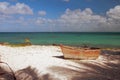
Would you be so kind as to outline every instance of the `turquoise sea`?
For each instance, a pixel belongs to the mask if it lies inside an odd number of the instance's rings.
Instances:
[[[44,45],[59,44],[63,44],[77,46],[84,46],[84,45],[96,47],[113,47],[120,48],[120,32],[108,32],[110,33],[104,32],[99,33],[101,32],[11,32],[13,33],[7,32],[1,32],[0,35],[0,42],[7,42],[16,44],[19,43],[23,43],[25,38],[29,38],[32,43],[32,44],[39,45]]]

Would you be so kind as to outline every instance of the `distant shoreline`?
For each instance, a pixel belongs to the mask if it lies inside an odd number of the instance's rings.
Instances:
[[[1,47],[2,46],[6,46],[15,47],[20,47],[33,46],[60,46],[61,44],[53,44],[55,43],[51,44],[37,44],[25,45],[21,45],[21,43],[17,44],[11,44],[9,43],[8,45],[8,42],[3,43],[5,42],[0,42]],[[101,45],[97,46],[85,45],[74,45],[66,44],[62,44],[63,45],[67,45],[68,46],[82,48],[89,47],[90,48],[91,47],[103,49],[120,49],[119,45],[118,47],[114,46],[116,47],[112,46],[110,46],[108,47],[103,45],[99,46]],[[24,44],[24,43],[23,42],[23,44]],[[14,46],[12,46],[12,45],[13,45]],[[17,46],[17,45],[18,45],[19,46]]]

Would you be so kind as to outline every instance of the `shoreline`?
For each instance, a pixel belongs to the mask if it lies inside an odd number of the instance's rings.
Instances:
[[[109,46],[109,48],[107,44],[106,46],[104,45],[91,45],[83,44],[79,45],[67,44],[62,44],[64,45],[75,47],[81,48],[88,47],[90,48],[91,47],[103,49],[120,49],[120,46]],[[30,46],[33,45],[36,46],[34,45],[39,46],[60,46],[61,44],[55,44],[57,43],[49,44],[34,44],[30,43],[30,45],[28,44],[26,45],[26,43],[17,43],[17,44],[5,42],[0,42],[0,45],[5,46],[13,46],[11,45],[17,46],[18,44],[18,48],[20,45],[20,47],[24,46],[22,47],[26,46]],[[25,45],[21,45],[24,44],[25,44]]]

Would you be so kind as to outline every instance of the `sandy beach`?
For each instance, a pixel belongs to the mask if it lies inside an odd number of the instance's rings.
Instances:
[[[119,77],[120,71],[120,55],[117,55],[120,54],[120,50],[117,51],[118,54],[117,53],[116,55],[114,50],[110,51],[102,51],[101,54],[97,60],[77,60],[65,59],[63,58],[63,54],[59,46],[49,46],[35,45],[23,47],[14,47],[4,46],[0,45],[0,61],[7,63],[10,67],[13,70],[14,74],[13,74],[7,65],[3,63],[0,63],[0,74],[3,74],[1,75],[0,76],[0,80],[5,80],[4,78],[8,78],[6,80],[14,80],[13,75],[15,74],[15,76],[16,80],[120,80],[120,75]],[[109,54],[109,53],[113,53],[114,54]]]

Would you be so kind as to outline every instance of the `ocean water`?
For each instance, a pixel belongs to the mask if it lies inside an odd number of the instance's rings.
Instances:
[[[120,32],[113,33],[111,32],[107,33],[103,32],[105,33],[91,32],[71,32],[67,33],[63,32],[36,32],[32,33],[34,32],[20,32],[22,33],[18,32],[10,33],[11,32],[7,33],[9,32],[3,32],[5,33],[0,33],[0,42],[7,42],[16,44],[19,43],[23,43],[25,38],[29,38],[32,44],[39,45],[44,45],[59,44],[71,45],[76,46],[84,46],[84,45],[96,47],[113,47],[120,48]]]

